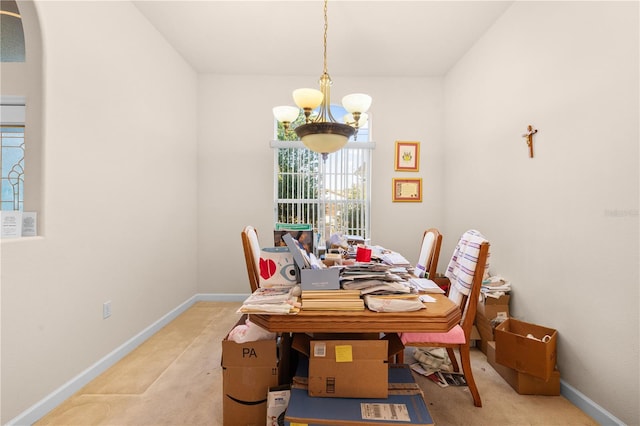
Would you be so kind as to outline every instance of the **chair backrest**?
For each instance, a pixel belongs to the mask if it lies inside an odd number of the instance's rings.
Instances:
[[[472,329],[476,316],[477,306],[484,277],[490,246],[489,242],[483,242],[480,245],[476,266],[473,272],[473,277],[469,294],[467,295],[462,295],[459,306],[462,312],[462,318],[460,324],[464,331],[467,340],[465,341],[469,342]]]
[[[424,231],[421,248],[417,265],[416,266],[416,275],[419,277],[423,277],[427,272],[429,278],[432,279],[436,276],[437,267],[442,240],[442,236],[438,230],[434,228],[431,228]]]
[[[246,226],[241,233],[241,236],[246,264],[249,280],[251,291],[252,293],[259,288],[260,276],[259,266],[260,254],[260,247],[257,232],[255,228],[251,226]]]

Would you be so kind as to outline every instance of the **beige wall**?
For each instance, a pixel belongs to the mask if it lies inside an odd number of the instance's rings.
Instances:
[[[197,76],[129,2],[42,2],[37,5],[44,41],[44,147],[46,230],[44,237],[2,242],[2,424],[21,413],[196,293],[196,100]],[[113,316],[102,320],[102,303],[111,299]]]
[[[239,233],[249,223],[257,228],[262,246],[273,245],[273,151],[270,147],[274,124],[270,109],[275,105],[291,103],[291,90],[315,83],[318,76],[288,77],[204,75],[200,77],[199,100],[199,137],[198,166],[200,195],[199,204],[199,291],[203,293],[248,293],[249,289]],[[376,143],[372,168],[372,188],[373,194],[372,234],[373,242],[406,253],[410,260],[416,261],[423,229],[442,225],[442,165],[441,161],[442,131],[442,79],[353,78],[333,76],[332,98],[341,98],[349,90],[369,93],[374,99],[371,116],[372,138]],[[395,176],[422,177],[425,186],[423,203],[391,203],[391,179]],[[394,173],[394,140],[421,141],[421,160],[419,173]],[[256,93],[261,93],[247,106],[246,99]],[[251,122],[247,122],[247,112],[252,113]]]
[[[446,77],[445,140],[445,251],[451,250],[454,236],[471,227],[481,230],[492,243],[492,272],[513,281],[512,314],[520,319],[558,329],[558,364],[562,379],[628,424],[638,424],[639,263],[638,236],[639,72],[638,3],[576,2],[516,2]],[[540,130],[535,136],[535,157],[531,160],[522,134],[530,123]]]

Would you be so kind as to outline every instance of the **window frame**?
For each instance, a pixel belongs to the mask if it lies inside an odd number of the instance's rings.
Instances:
[[[321,174],[325,176],[325,185],[332,175],[342,178],[348,175],[355,175],[355,173],[344,173],[345,165],[349,160],[344,158],[354,152],[367,169],[362,181],[358,187],[364,195],[358,202],[338,201],[339,191],[325,191],[325,193],[332,192],[324,199],[325,211],[343,212],[352,208],[361,208],[362,225],[355,227],[346,227],[345,224],[351,219],[347,219],[340,224],[336,214],[326,214],[325,232],[317,232],[322,225],[317,215],[312,213],[306,217],[297,216],[298,223],[311,223],[317,239],[314,243],[314,247],[322,249],[326,245],[320,241],[323,234],[326,240],[332,233],[340,232],[346,235],[356,235],[363,238],[367,241],[371,241],[371,195],[372,159],[375,142],[350,141],[340,151],[328,155],[326,162],[323,162],[321,154],[313,153],[318,164],[318,170],[311,172],[312,176]],[[274,180],[273,184],[274,190],[274,223],[279,223],[279,206],[283,203],[293,203],[300,198],[279,198],[279,180],[281,176],[279,168],[279,157],[281,149],[307,149],[300,140],[293,141],[271,140],[271,146],[274,152]],[[299,205],[306,205],[306,211],[319,211],[324,201],[318,197],[314,198],[302,198],[303,202],[297,201]],[[335,170],[337,162],[342,162],[341,170]],[[354,186],[342,187],[343,192]],[[328,169],[321,172],[320,167],[325,167]]]

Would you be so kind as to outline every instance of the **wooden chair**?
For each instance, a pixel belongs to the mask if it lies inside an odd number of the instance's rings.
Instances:
[[[477,249],[476,268],[472,271],[466,269],[465,273],[473,274],[468,296],[456,291],[450,292],[449,298],[455,301],[459,300],[459,305],[462,312],[462,318],[460,323],[447,333],[401,333],[401,338],[405,346],[416,347],[444,347],[449,355],[454,371],[459,372],[459,367],[453,350],[458,349],[463,372],[473,399],[474,405],[478,407],[482,406],[480,395],[473,377],[470,360],[470,338],[476,314],[477,305],[489,255],[489,244],[486,240],[478,245]],[[448,274],[459,253],[454,252],[453,256],[448,268]],[[452,291],[455,286],[453,282],[455,278],[450,276],[452,283]],[[464,267],[468,268],[468,264]]]
[[[431,228],[424,231],[418,262],[416,265],[415,272],[416,276],[421,278],[428,274],[429,279],[433,279],[436,275],[437,268],[442,240],[442,236],[438,230],[434,228]]]
[[[246,226],[241,233],[241,236],[245,259],[249,280],[250,287],[252,293],[259,288],[260,278],[259,264],[260,254],[260,247],[257,232],[255,228],[251,226]]]

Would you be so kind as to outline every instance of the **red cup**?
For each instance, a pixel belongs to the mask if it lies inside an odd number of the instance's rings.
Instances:
[[[356,256],[356,261],[359,262],[370,262],[371,260],[371,255],[372,251],[370,248],[362,247],[357,247]]]

